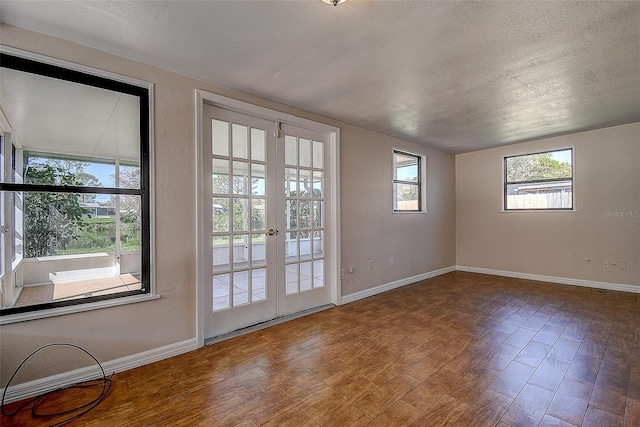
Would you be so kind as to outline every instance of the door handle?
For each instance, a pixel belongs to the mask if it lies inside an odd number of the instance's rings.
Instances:
[[[278,233],[278,231],[273,229],[274,228],[272,228],[267,231],[266,235],[270,235],[270,236],[274,235]]]

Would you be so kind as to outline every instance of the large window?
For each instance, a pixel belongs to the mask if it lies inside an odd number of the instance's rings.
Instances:
[[[425,211],[424,166],[424,156],[394,149],[393,154],[393,212],[421,212]]]
[[[573,195],[573,149],[565,149],[515,156],[504,157],[504,210],[572,210],[574,206]]]
[[[0,278],[2,297],[0,315],[9,315],[147,294],[151,291],[150,156],[150,84],[86,69],[4,48],[1,54],[2,117],[0,121],[2,140],[1,182],[2,257]]]

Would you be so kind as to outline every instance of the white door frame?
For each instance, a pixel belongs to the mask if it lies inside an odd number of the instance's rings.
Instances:
[[[203,161],[210,161],[209,157],[201,156],[204,142],[202,129],[203,123],[203,107],[205,103],[221,108],[257,117],[329,134],[329,157],[327,161],[331,186],[328,199],[333,207],[326,217],[332,225],[329,231],[329,247],[326,248],[328,253],[326,283],[330,290],[330,300],[332,304],[339,305],[341,296],[339,267],[341,256],[340,252],[339,181],[339,159],[340,129],[335,127],[223,96],[202,90],[195,89],[195,122],[196,148],[195,152],[196,170],[196,312],[196,334],[198,342],[198,347],[202,347],[205,341],[204,330],[205,312],[210,311],[204,287],[211,286],[210,279],[205,273],[204,263],[211,261],[204,257],[206,245],[211,245],[210,232],[203,229],[204,217],[204,203],[211,203],[208,199],[202,198],[203,180]]]

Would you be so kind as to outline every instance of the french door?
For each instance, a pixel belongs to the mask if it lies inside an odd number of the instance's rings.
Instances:
[[[202,204],[205,208],[203,229],[211,233],[210,244],[206,245],[208,253],[203,259],[212,261],[204,269],[209,280],[206,285],[205,339],[283,316],[330,303],[330,291],[324,280],[327,264],[325,260],[326,227],[325,214],[325,154],[328,150],[327,135],[211,106],[205,105],[203,109],[203,152],[211,159],[203,161],[204,195],[209,201]]]

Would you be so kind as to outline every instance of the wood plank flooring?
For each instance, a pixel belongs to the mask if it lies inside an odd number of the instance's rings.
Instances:
[[[628,426],[640,426],[640,295],[461,272],[454,272],[206,347],[196,351],[115,375],[110,395],[95,409],[70,425],[85,426],[449,426]],[[50,425],[57,420],[36,420],[25,410],[18,417],[1,419],[2,426]],[[51,401],[47,410],[61,409],[84,398],[75,391],[68,391]]]

